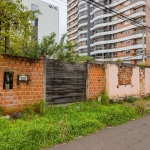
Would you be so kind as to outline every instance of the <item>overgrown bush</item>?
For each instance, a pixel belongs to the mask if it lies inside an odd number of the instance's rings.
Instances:
[[[124,60],[122,59],[117,59],[116,62],[120,63],[124,63]]]
[[[47,109],[46,104],[44,100],[39,101],[41,102],[35,103],[32,105],[31,106],[27,105],[25,111],[25,113],[33,115],[39,114],[37,115],[44,115],[46,113]]]
[[[101,103],[105,105],[108,105],[109,103],[109,97],[106,91],[104,91],[101,95]]]
[[[147,112],[147,110],[143,102],[144,101],[139,100],[136,102],[136,106],[135,107],[139,114],[141,115],[145,115]]]
[[[133,103],[134,103],[135,99],[135,98],[131,96],[131,97],[128,98],[128,102]]]

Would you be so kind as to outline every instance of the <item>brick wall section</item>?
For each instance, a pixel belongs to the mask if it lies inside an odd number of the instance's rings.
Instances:
[[[19,110],[23,109],[26,105],[27,104],[32,104],[36,102],[37,102],[44,97],[43,79],[44,67],[44,60],[42,59],[35,60],[31,62],[31,59],[30,61],[26,59],[17,57],[16,58],[6,55],[4,55],[4,56],[0,58],[0,106],[2,106],[6,112],[15,110]],[[10,71],[14,72],[13,83],[13,89],[7,90],[3,89],[4,75],[4,71]],[[30,80],[28,84],[23,82],[21,82],[18,86],[17,83],[17,75],[19,75],[20,74],[24,74],[29,76]]]
[[[118,66],[118,84],[121,85],[127,85],[131,84],[132,72],[132,67],[122,66]]]
[[[139,69],[140,77],[140,95],[143,96],[145,95],[145,68],[141,68]]]
[[[89,67],[89,86],[88,91],[89,89],[88,94],[88,98],[91,99],[97,98],[104,90],[104,72],[103,65],[95,64],[90,64]]]

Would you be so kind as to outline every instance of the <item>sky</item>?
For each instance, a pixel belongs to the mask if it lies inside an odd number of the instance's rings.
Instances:
[[[49,3],[58,7],[59,7],[59,39],[60,39],[62,34],[67,33],[67,0],[41,0],[48,3]]]

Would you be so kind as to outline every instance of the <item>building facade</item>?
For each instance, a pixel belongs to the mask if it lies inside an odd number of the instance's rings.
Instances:
[[[95,0],[96,2],[106,6],[99,8],[88,3],[83,0],[68,0],[67,8],[68,6],[67,15],[68,13],[67,23],[68,37],[72,42],[77,42],[78,46],[76,48],[76,52],[82,55],[88,55],[92,56],[97,60],[112,60],[116,61],[118,59],[122,59],[125,63],[139,64],[145,61],[150,64],[150,57],[147,55],[150,55],[150,42],[147,41],[150,39],[150,33],[145,31],[142,27],[150,24],[149,18],[150,18],[150,0],[105,0],[103,3],[102,0]],[[115,12],[117,12],[127,17],[127,18],[122,18],[118,16]],[[133,21],[126,19],[130,17]],[[149,17],[147,16],[149,11]],[[109,11],[111,9],[114,11]],[[109,10],[106,7],[110,8]]]
[[[26,6],[31,10],[40,10],[41,14],[36,14],[36,18],[34,22],[34,26],[36,26],[36,31],[35,29],[36,35],[35,39],[39,41],[41,41],[44,35],[45,36],[50,35],[50,33],[55,32],[56,34],[56,40],[58,43],[59,39],[59,9],[58,7],[42,1],[40,0],[23,0],[22,3]]]

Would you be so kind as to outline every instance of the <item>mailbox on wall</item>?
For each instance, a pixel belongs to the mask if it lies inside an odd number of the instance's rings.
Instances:
[[[19,85],[20,82],[23,82],[28,83],[29,81],[29,76],[28,75],[20,74],[22,75],[18,75],[17,78],[17,84]]]

